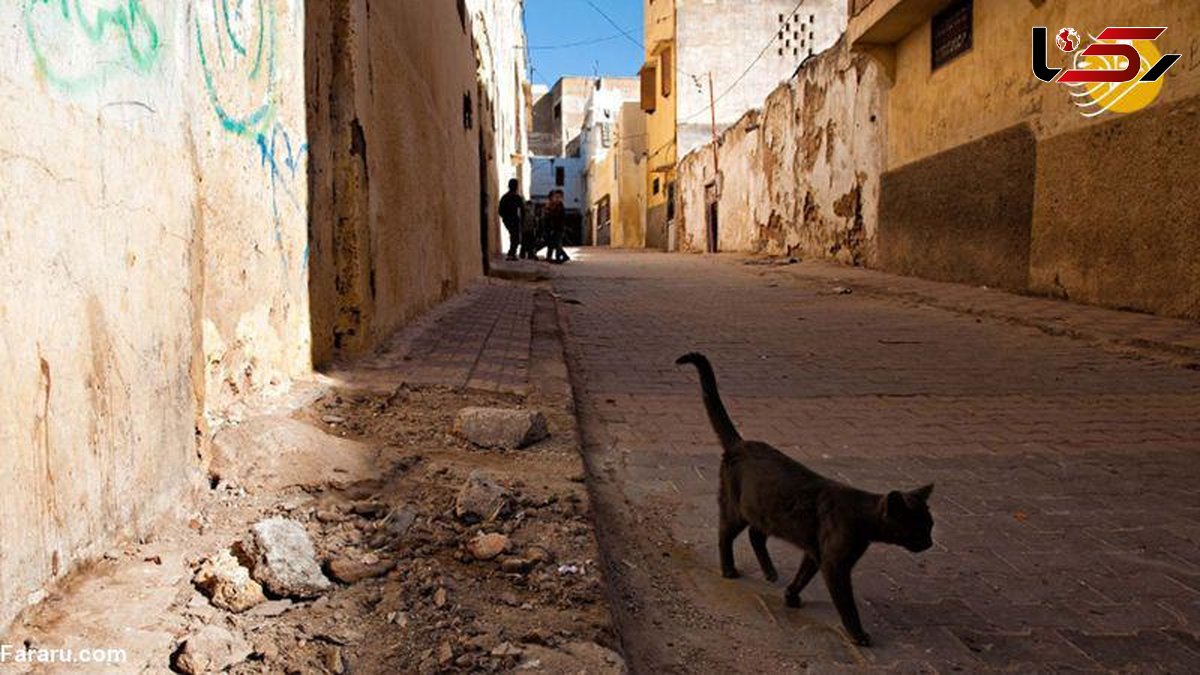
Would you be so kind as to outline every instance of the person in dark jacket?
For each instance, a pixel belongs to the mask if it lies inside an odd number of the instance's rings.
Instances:
[[[566,221],[565,206],[563,202],[564,194],[562,190],[555,190],[550,197],[550,203],[546,206],[545,217],[545,225],[548,242],[547,261],[559,264],[566,262],[570,259],[563,249],[563,240],[565,235]]]
[[[519,183],[515,178],[508,182],[508,192],[501,198],[499,206],[499,215],[510,237],[510,245],[505,259],[515,261],[522,237],[522,225],[524,218],[524,200],[519,190]]]

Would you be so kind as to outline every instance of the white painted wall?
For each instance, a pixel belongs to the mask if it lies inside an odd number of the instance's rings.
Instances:
[[[735,122],[748,110],[760,107],[769,93],[792,76],[806,57],[823,51],[833,45],[846,27],[847,0],[807,0],[793,16],[797,0],[677,0],[677,81],[678,157],[682,158],[697,147],[712,140],[708,75],[712,72],[718,132]],[[747,67],[757,58],[774,35],[777,39],[747,73]]]

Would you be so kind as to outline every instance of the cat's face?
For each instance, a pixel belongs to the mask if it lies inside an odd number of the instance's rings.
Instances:
[[[932,536],[933,521],[928,506],[928,501],[933,489],[933,484],[908,492],[894,491],[885,496],[884,517],[889,534],[893,542],[913,552],[922,552],[933,546]]]

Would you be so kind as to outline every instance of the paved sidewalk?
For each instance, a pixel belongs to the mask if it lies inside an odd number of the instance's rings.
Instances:
[[[335,379],[351,379],[360,384],[370,382],[381,387],[395,387],[401,384],[450,386],[459,389],[524,395],[529,393],[530,357],[532,334],[532,319],[538,287],[533,284],[485,280],[436,308],[390,339],[375,356],[332,368],[328,374]]]
[[[588,251],[554,273],[569,327],[569,354],[602,537],[630,664],[639,672],[785,672],[847,668],[922,671],[1105,669],[1195,671],[1200,663],[1200,375],[1187,367],[1197,334],[1196,324],[808,263],[783,267],[746,265],[738,258]],[[769,441],[817,470],[867,489],[910,488],[934,480],[935,549],[919,556],[879,545],[860,562],[855,579],[860,609],[877,646],[861,650],[844,639],[823,584],[814,581],[800,610],[783,607],[783,585],[800,558],[781,541],[769,544],[784,581],[765,583],[743,536],[736,551],[744,579],[722,580],[716,558],[716,476],[720,450],[705,418],[694,372],[673,366],[676,356],[695,348],[712,358],[731,414],[745,436]],[[1058,321],[1070,330],[1047,331],[1045,321]]]

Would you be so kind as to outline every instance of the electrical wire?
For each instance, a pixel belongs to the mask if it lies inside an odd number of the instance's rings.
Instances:
[[[779,38],[779,33],[773,33],[771,38],[759,53],[735,80],[728,87],[707,106],[692,114],[679,120],[680,123],[689,121],[708,111],[712,110],[714,106],[732,92],[759,62]],[[806,0],[800,0],[788,16],[789,20],[794,17],[801,7],[805,4]]]
[[[527,47],[530,50],[556,50],[597,44],[614,40],[623,37],[619,33],[614,35],[575,42],[552,45],[531,46]]]

